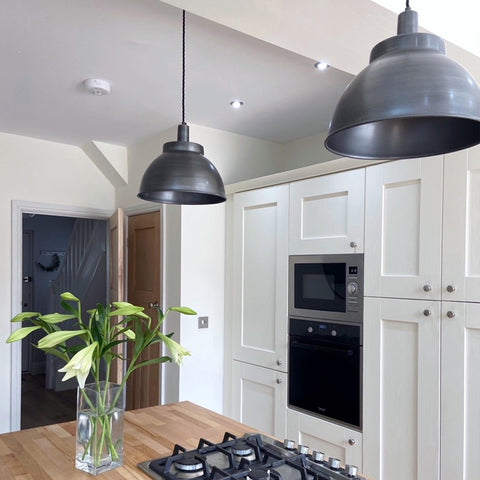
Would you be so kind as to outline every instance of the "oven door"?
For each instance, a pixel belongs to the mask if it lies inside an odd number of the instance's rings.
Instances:
[[[362,363],[361,326],[330,323],[300,319],[290,319],[290,327],[288,389],[288,402],[290,406],[324,417],[329,420],[356,428],[361,430],[361,381]]]

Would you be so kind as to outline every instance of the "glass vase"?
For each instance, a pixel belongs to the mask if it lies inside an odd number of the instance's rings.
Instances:
[[[77,419],[76,442],[76,454],[75,465],[77,469],[96,475],[120,466],[123,462],[123,437],[125,402],[125,393],[118,384],[107,382],[101,382],[97,384],[93,383],[85,385],[84,389],[77,388]]]

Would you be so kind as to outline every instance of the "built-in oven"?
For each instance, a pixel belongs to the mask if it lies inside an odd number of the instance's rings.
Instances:
[[[288,403],[291,408],[297,409],[323,417],[328,420],[360,430],[362,426],[362,339],[362,325],[358,323],[349,324],[315,319],[309,319],[290,317],[289,322],[289,359],[288,382]]]
[[[289,257],[289,315],[297,317],[316,318],[323,320],[331,320],[338,322],[361,323],[363,318],[363,254],[329,254],[325,255],[295,255]]]

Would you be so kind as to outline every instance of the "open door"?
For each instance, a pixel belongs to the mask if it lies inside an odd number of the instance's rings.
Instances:
[[[146,314],[150,316],[153,322],[157,321],[158,315],[155,305],[161,305],[160,293],[161,289],[160,280],[161,276],[160,259],[160,212],[129,216],[128,223],[128,301],[134,305],[143,306]],[[126,401],[127,409],[134,409],[157,405],[160,403],[160,378],[161,368],[159,364],[155,364],[142,367],[134,372],[127,381]],[[140,360],[143,361],[158,357],[161,355],[159,342],[151,346],[142,353]],[[131,356],[130,350],[127,355]]]
[[[119,301],[125,301],[125,218],[124,211],[119,208],[109,220],[110,236],[109,279],[109,296],[110,302]],[[121,361],[115,360],[112,365],[111,378],[111,382],[120,383],[123,376],[123,365]],[[117,353],[124,355],[123,348],[124,344],[117,346]]]

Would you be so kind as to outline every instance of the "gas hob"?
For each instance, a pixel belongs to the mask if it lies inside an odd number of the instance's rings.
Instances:
[[[261,434],[246,434],[239,438],[227,432],[221,443],[215,444],[204,439],[200,439],[197,449],[188,451],[181,446],[175,445],[172,455],[164,458],[142,462],[137,466],[155,480],[303,480],[363,480],[357,474],[357,467],[351,464],[341,468],[340,460],[333,458],[326,459],[325,455],[318,451],[309,452],[309,447],[300,445],[296,447],[294,441],[286,440],[282,443]]]

